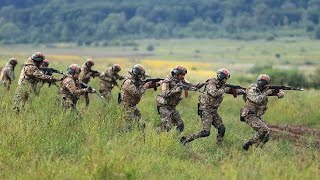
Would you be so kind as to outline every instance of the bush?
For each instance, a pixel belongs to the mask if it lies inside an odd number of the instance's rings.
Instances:
[[[148,52],[149,51],[153,51],[154,50],[154,46],[151,44],[150,43],[147,47]]]

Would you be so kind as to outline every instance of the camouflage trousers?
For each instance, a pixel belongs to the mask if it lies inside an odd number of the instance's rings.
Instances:
[[[135,106],[130,106],[124,105],[124,109],[125,113],[124,116],[126,123],[126,127],[124,128],[128,131],[131,131],[134,127],[138,127],[139,129],[144,130],[145,126],[145,124],[141,119],[141,113],[139,109]]]
[[[60,100],[61,107],[66,111],[66,110],[70,109],[70,110],[75,112],[78,113],[78,111],[76,107],[77,101],[78,100],[73,101],[72,99],[68,98],[62,97]]]
[[[248,142],[249,142],[252,144],[256,144],[257,147],[262,147],[269,139],[269,130],[266,124],[261,118],[254,114],[248,114],[244,119],[247,124],[255,130],[255,134],[254,135]]]
[[[179,113],[176,109],[175,107],[174,107],[163,106],[159,107],[159,112],[161,120],[159,129],[158,130],[159,132],[170,131],[175,125],[177,131],[182,132],[184,129],[184,123]]]
[[[225,132],[225,127],[219,114],[217,109],[213,109],[208,110],[202,110],[200,115],[202,124],[202,130],[201,130],[196,133],[186,136],[184,140],[183,138],[183,143],[187,143],[192,141],[198,138],[201,138],[206,137],[210,135],[211,127],[212,126],[214,126],[218,131],[216,138],[217,142],[217,143],[221,143],[223,140]]]
[[[14,110],[18,112],[19,111],[21,107],[24,107],[31,94],[35,94],[36,90],[36,84],[24,83],[19,85],[18,85],[15,93],[14,100]],[[22,101],[22,105],[21,104]]]
[[[99,91],[103,97],[107,100],[111,100],[112,98],[112,94],[111,89],[100,89]]]
[[[90,94],[86,93],[82,96],[84,99],[86,107],[88,107],[90,102],[89,95]]]
[[[3,84],[4,88],[8,91],[10,90],[10,85],[11,85],[10,81],[1,81],[0,79],[0,84]]]

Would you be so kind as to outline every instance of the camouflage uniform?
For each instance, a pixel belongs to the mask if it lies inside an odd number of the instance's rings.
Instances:
[[[29,97],[29,95],[36,92],[37,83],[42,80],[48,81],[49,82],[53,82],[58,81],[51,76],[49,76],[44,74],[38,69],[37,64],[33,62],[31,58],[29,58],[26,62],[22,70],[19,78],[15,96],[14,99],[14,109],[18,111],[19,111],[20,102],[23,101],[23,106],[24,106]]]
[[[177,86],[178,83],[182,83],[187,85],[190,87],[200,88],[205,84],[201,83],[198,83],[192,84],[174,77],[172,75],[168,75],[166,79],[162,82],[162,93],[157,96],[157,104],[158,112],[160,116],[161,120],[159,131],[170,131],[174,125],[176,128],[181,133],[184,129],[184,122],[183,122],[179,113],[176,109],[176,107],[180,102],[182,100],[181,96],[182,92],[181,88]]]
[[[81,72],[79,76],[80,83],[81,82],[82,82],[86,84],[88,84],[90,80],[91,77],[93,77],[93,78],[99,75],[95,75],[91,70],[86,64],[87,63],[83,64],[82,69],[81,67]],[[88,106],[90,102],[88,93],[86,93],[84,94],[85,102],[86,106]]]
[[[230,94],[232,90],[228,87],[225,87],[225,84],[223,84],[218,80],[215,78],[211,78],[213,79],[206,80],[207,84],[204,89],[204,93],[203,94],[199,96],[199,105],[198,109],[199,113],[202,123],[203,129],[182,139],[184,144],[188,142],[190,142],[198,138],[206,137],[210,135],[211,127],[212,126],[214,126],[218,131],[216,138],[217,142],[218,143],[222,143],[225,132],[225,127],[223,123],[221,118],[218,113],[218,109],[223,100],[224,94],[226,93]],[[236,92],[238,94],[242,94],[244,90],[237,89]]]
[[[0,78],[0,82],[1,84],[3,83],[5,88],[9,91],[10,90],[10,86],[12,82],[15,78],[14,71],[14,66],[8,62],[5,67],[1,70]]]
[[[114,86],[118,86],[116,80],[123,80],[124,78],[124,76],[122,76],[112,71],[112,67],[109,68],[99,76],[101,80],[100,81],[100,87],[99,91],[106,99],[110,99],[112,97],[112,93],[111,92]]]
[[[139,123],[140,126],[144,126],[144,124],[141,120],[141,113],[139,109],[138,110],[137,105],[140,101],[142,96],[146,90],[146,88],[142,85],[144,85],[141,79],[136,79],[132,73],[128,71],[128,74],[121,87],[121,98],[125,112],[125,119],[127,123],[127,128],[128,130],[132,129],[132,124],[136,122],[135,121]]]
[[[61,87],[59,92],[60,96],[60,100],[62,107],[64,107],[66,109],[71,109],[77,112],[76,105],[80,95],[87,94],[89,93],[87,89],[81,88],[81,86],[78,79],[73,78],[72,76],[67,76],[61,83]]]
[[[247,90],[246,95],[247,93],[247,100],[245,105],[241,110],[241,120],[244,121],[256,131],[255,135],[248,141],[248,144],[251,145],[256,143],[258,148],[258,146],[262,146],[261,147],[269,140],[269,130],[265,122],[263,121],[261,116],[264,114],[267,109],[268,97],[268,96],[272,94],[268,94],[269,90],[267,91],[260,91],[256,84],[252,84]]]

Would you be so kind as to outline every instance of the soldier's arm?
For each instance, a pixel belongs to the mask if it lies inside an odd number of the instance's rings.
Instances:
[[[267,96],[262,93],[259,93],[255,90],[257,89],[251,88],[250,87],[247,91],[247,98],[251,101],[255,103],[260,104],[264,101],[266,100]]]
[[[179,93],[181,92],[181,88],[174,88],[170,90],[169,83],[170,82],[163,82],[161,86],[162,92],[162,96],[165,97],[169,97],[173,95],[174,94]]]
[[[116,79],[121,80],[123,80],[125,77],[121,75],[117,74],[115,75],[116,77]]]
[[[128,80],[123,84],[122,89],[123,89],[133,96],[141,96],[146,90],[147,89],[142,86],[144,85],[138,86],[138,87],[134,85],[131,81]]]
[[[66,85],[66,87],[69,91],[71,94],[76,95],[82,95],[88,93],[88,90],[86,88],[78,89],[74,81],[73,80],[69,80],[68,82],[67,80],[65,87]]]
[[[10,82],[14,80],[15,78],[14,72],[12,68],[11,68],[7,71],[7,75],[10,81]]]
[[[79,78],[81,81],[85,79],[90,79],[92,73],[87,69],[89,68],[83,67],[81,70],[81,72],[79,76]]]
[[[43,74],[37,67],[33,66],[28,66],[30,67],[26,67],[25,74],[25,75],[30,77],[34,77],[41,80],[52,81],[56,80],[51,76]]]
[[[215,97],[221,96],[225,91],[225,89],[218,89],[215,82],[211,81],[210,80],[206,88],[207,90],[207,92],[210,96]]]

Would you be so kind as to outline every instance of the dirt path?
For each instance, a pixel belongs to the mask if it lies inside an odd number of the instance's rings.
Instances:
[[[315,129],[309,128],[302,126],[282,125],[273,125],[269,124],[268,126],[273,138],[277,139],[281,139],[285,138],[298,143],[304,142],[305,138],[303,137],[312,136],[316,138],[316,139],[314,143],[318,148],[320,145],[320,129]]]

